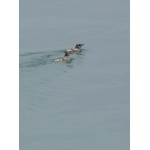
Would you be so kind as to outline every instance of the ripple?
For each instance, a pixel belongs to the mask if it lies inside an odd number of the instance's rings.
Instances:
[[[71,68],[73,67],[73,62],[78,58],[82,59],[84,55],[85,50],[84,50],[80,53],[78,53],[70,55],[71,59],[71,61],[69,62],[64,62],[58,63],[54,62],[54,58],[55,59],[59,57],[62,57],[64,54],[64,50],[52,50],[48,52],[36,52],[24,53],[19,55],[20,57],[20,61],[19,65],[20,69],[26,68],[37,67],[38,67],[54,63],[57,64],[66,64],[66,67]],[[81,61],[80,59],[79,61]]]
[[[46,52],[33,52],[29,53],[25,53],[18,55],[21,56],[27,56],[40,54],[44,53]]]
[[[52,63],[55,56],[56,57],[58,54],[61,55],[63,54],[59,54],[63,52],[62,50],[52,50],[54,51],[46,52],[35,52],[20,54],[20,62],[19,67],[22,68],[34,67],[38,67],[44,65]]]

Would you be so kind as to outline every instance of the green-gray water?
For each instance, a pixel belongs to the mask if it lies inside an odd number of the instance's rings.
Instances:
[[[58,0],[39,0],[35,1],[25,0],[20,0],[20,150],[111,150],[129,150],[130,139],[129,134],[129,113],[129,89],[130,91],[129,82],[129,67],[130,63],[129,52],[129,1],[123,0],[108,0],[104,1],[100,0],[66,0],[62,1]],[[82,52],[78,54],[71,54],[71,63],[54,63],[53,59],[63,56],[65,48],[74,47],[76,43],[84,43]]]

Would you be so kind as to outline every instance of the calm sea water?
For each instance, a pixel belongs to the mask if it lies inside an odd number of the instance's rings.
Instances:
[[[27,0],[20,0],[20,150],[111,150],[128,150],[130,138],[129,135],[129,117],[130,113],[129,89],[130,91],[129,82],[130,82],[129,75],[129,50],[129,1],[123,0],[66,0],[62,1],[58,0],[39,0],[35,1]],[[71,63],[54,63],[53,59],[64,55],[65,48],[74,47],[76,43],[84,43],[82,52],[78,54],[71,54]]]

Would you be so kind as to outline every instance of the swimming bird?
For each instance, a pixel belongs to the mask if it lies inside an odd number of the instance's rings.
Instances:
[[[56,62],[62,62],[63,61],[70,62],[70,59],[69,52],[65,52],[65,53],[64,57],[61,57],[54,60]]]
[[[81,52],[81,47],[85,44],[76,44],[75,48],[69,48],[64,51],[67,52],[70,54]]]

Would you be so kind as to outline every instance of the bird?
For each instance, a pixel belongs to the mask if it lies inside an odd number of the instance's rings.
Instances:
[[[63,61],[70,62],[70,57],[69,52],[65,52],[65,53],[64,57],[60,57],[55,59],[54,61],[57,62],[62,62]]]
[[[81,47],[85,44],[76,44],[75,48],[68,48],[64,51],[67,52],[70,54],[81,52]]]

